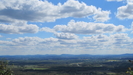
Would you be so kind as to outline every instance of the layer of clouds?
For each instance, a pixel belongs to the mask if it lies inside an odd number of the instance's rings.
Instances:
[[[104,22],[109,20],[110,19],[109,14],[110,16],[111,12],[107,10],[103,10],[92,5],[88,5],[83,2],[80,2],[76,0],[68,0],[63,4],[59,3],[55,5],[47,1],[37,0],[1,0],[0,3],[0,33],[9,34],[17,34],[32,33],[36,33],[39,31],[43,31],[53,33],[56,38],[51,37],[51,38],[30,37],[21,37],[14,39],[6,37],[8,41],[0,40],[0,54],[7,54],[5,53],[14,54],[29,54],[27,53],[34,54],[52,54],[50,53],[57,54],[69,53],[78,54],[83,54],[81,53],[88,54],[105,54],[126,53],[127,51],[132,52],[133,46],[132,48],[133,43],[133,39],[128,36],[128,34],[122,33],[120,32],[124,32],[128,30],[133,30],[133,24],[131,28],[132,29],[128,29],[123,26],[124,25],[119,25],[100,23],[94,23],[97,22]],[[34,24],[30,24],[27,22],[52,22],[58,19],[70,17],[81,18],[88,17],[88,16],[92,17],[95,21],[96,22],[84,22],[82,21],[76,22],[72,20],[66,25],[57,25],[52,28],[44,27],[40,28],[36,25]],[[133,4],[132,0],[127,0],[127,5],[119,7],[116,14],[118,18],[123,19],[133,19]],[[87,34],[86,37],[79,37],[75,34]],[[109,1],[116,1],[118,2],[123,0],[106,0]],[[109,35],[104,35],[106,32]],[[119,34],[115,34],[119,32],[121,33]],[[91,34],[95,34],[96,35],[91,35]],[[0,35],[1,38],[3,36],[1,35]],[[45,36],[47,35],[42,35]]]
[[[106,21],[110,19],[109,17],[110,11],[106,11],[100,10],[98,10],[102,8],[96,8],[96,7],[91,5],[89,6],[84,3],[85,2],[80,2],[76,0],[68,0],[63,4],[59,3],[56,5],[52,4],[51,2],[39,0],[10,0],[12,1],[6,0],[1,0],[0,3],[1,7],[0,5],[0,22],[13,22],[15,20],[22,20],[36,22],[51,22],[56,20],[57,19],[71,17],[82,18],[84,17],[96,15],[94,18],[96,21],[102,21],[102,22]]]
[[[30,33],[37,33],[39,31],[39,27],[36,25],[31,24],[27,24],[27,22],[14,22],[16,23],[6,24],[0,24],[0,33],[13,34],[17,34]]]
[[[28,50],[33,53],[33,51],[37,51],[37,50],[41,52],[42,52],[42,51],[47,53],[47,51],[50,52],[48,51],[53,52],[55,52],[55,54],[74,52],[76,55],[76,53],[80,53],[80,51],[84,53],[91,53],[95,54],[97,53],[96,51],[100,52],[101,50],[101,53],[104,53],[105,50],[109,55],[108,51],[109,53],[110,51],[114,52],[114,53],[118,51],[121,53],[122,52],[131,51],[133,47],[132,48],[133,43],[133,39],[128,36],[128,34],[122,33],[120,34],[113,34],[108,36],[106,35],[101,34],[101,35],[90,36],[81,38],[70,39],[68,40],[60,38],[47,38],[31,37],[22,37],[14,39],[13,39],[10,41],[0,41],[0,50],[1,52],[3,48],[6,47],[5,49],[9,47],[10,48],[15,48],[16,46],[16,49],[12,49],[12,51],[18,49],[18,50],[22,48],[22,49],[27,51]],[[20,51],[21,53],[21,50]]]
[[[123,32],[127,30],[123,25],[120,25],[116,26],[113,24],[108,24],[100,23],[86,22],[81,22],[83,21],[79,22],[74,22],[76,21],[72,20],[66,25],[58,25],[54,26],[54,30],[57,31],[65,32],[68,33],[83,34],[97,34],[108,33],[119,32]]]

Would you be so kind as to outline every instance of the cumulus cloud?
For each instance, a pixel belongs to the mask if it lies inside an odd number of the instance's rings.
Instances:
[[[20,37],[12,40],[10,45],[15,46],[29,46],[42,45],[47,45],[49,43],[53,43],[58,41],[58,39],[54,38],[50,37],[52,38],[45,38],[45,39],[37,37]]]
[[[100,23],[86,22],[81,22],[83,21],[79,22],[75,22],[74,20],[72,20],[66,25],[58,25],[54,26],[54,30],[57,31],[65,32],[69,33],[82,34],[99,34],[106,33],[121,32],[128,30],[122,25],[115,26],[114,24],[108,24]]]
[[[70,48],[74,49],[71,47],[77,47],[78,49],[78,40],[73,39],[69,40],[71,39],[67,40],[69,39],[59,39],[58,42],[62,45],[67,48],[67,46],[70,50]]]
[[[124,33],[120,33],[119,35],[118,33],[110,36],[110,41],[111,39],[112,45],[113,43],[115,47],[116,44],[123,45],[125,44],[130,45],[132,41],[132,39],[127,35],[129,34]]]
[[[117,12],[116,16],[121,19],[133,19],[133,1],[129,1],[131,0],[127,1],[127,5],[119,7],[117,10]]]
[[[37,25],[29,24],[25,23],[27,22],[14,22],[16,23],[7,24],[9,25],[5,24],[0,24],[0,33],[13,34],[17,34],[30,33],[37,33],[39,31],[39,27]]]
[[[87,49],[92,48],[90,49],[104,50],[104,49],[108,51],[109,50],[113,50],[111,51],[117,52],[112,49],[115,49],[116,51],[117,47],[119,51],[120,50],[125,49],[126,50],[130,48],[130,49],[133,47],[129,47],[132,45],[133,39],[132,39],[126,34],[123,33],[119,34],[114,34],[109,36],[105,35],[100,35],[88,37],[85,37],[79,41],[78,40],[78,44],[81,44],[79,45],[85,48],[89,48]]]
[[[55,33],[57,32],[53,29],[47,27],[43,27],[39,29],[41,30],[39,31],[51,32],[51,33]]]
[[[64,39],[69,40],[78,38],[78,36],[74,34],[68,33],[55,33],[55,36],[59,39]]]
[[[109,11],[101,11],[101,9],[99,9],[100,11],[96,13],[96,15],[92,18],[96,20],[96,21],[103,22],[108,21],[110,19],[109,14],[111,14],[111,12]]]
[[[14,20],[22,20],[36,22],[51,22],[56,20],[57,19],[71,17],[78,17],[76,18],[86,17],[92,15],[96,15],[94,19],[98,20],[96,21],[101,21],[103,22],[108,20],[110,18],[108,17],[110,13],[108,12],[110,11],[106,11],[100,10],[94,6],[91,5],[91,6],[86,5],[84,2],[80,2],[76,0],[68,0],[63,4],[59,3],[56,5],[52,4],[52,3],[45,0],[46,1],[38,0],[20,0],[22,1],[14,0],[11,1],[7,0],[1,0],[0,3],[1,7],[0,8],[0,22],[12,22]],[[103,19],[103,17],[105,18],[107,19]],[[107,14],[104,14],[105,13]],[[105,15],[102,15],[103,14]]]
[[[0,47],[1,45],[4,46],[9,46],[13,43],[9,41],[4,41],[0,40]]]
[[[94,36],[86,37],[82,37],[84,38],[80,40],[77,42],[81,45],[80,46],[87,48],[91,47],[89,48],[93,49],[102,48],[105,46],[106,47],[109,45],[111,45],[109,36],[105,35],[101,35],[103,34]]]

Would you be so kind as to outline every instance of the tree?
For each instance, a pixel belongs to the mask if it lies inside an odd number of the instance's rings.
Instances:
[[[9,68],[8,67],[8,62],[6,62],[0,61],[0,75],[13,75],[13,71]]]
[[[128,70],[130,70],[125,73],[130,73],[128,74],[133,75],[133,71],[129,66]],[[133,61],[129,60],[128,61],[133,64]]]

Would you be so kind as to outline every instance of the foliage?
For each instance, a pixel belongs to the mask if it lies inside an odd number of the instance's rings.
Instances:
[[[129,66],[128,70],[130,70],[125,73],[130,73],[128,74],[133,75],[133,72]]]
[[[6,62],[0,61],[0,75],[13,75],[13,71],[9,68],[8,67],[8,62]]]
[[[125,73],[129,73],[127,74],[133,75],[133,70],[129,67],[127,72]],[[129,60],[129,62],[133,64],[133,61]]]

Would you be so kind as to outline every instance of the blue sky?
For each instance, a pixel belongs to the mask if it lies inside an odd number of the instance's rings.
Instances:
[[[133,0],[1,0],[0,3],[0,55],[24,55],[45,54],[101,54],[116,54],[133,53],[133,35]]]

